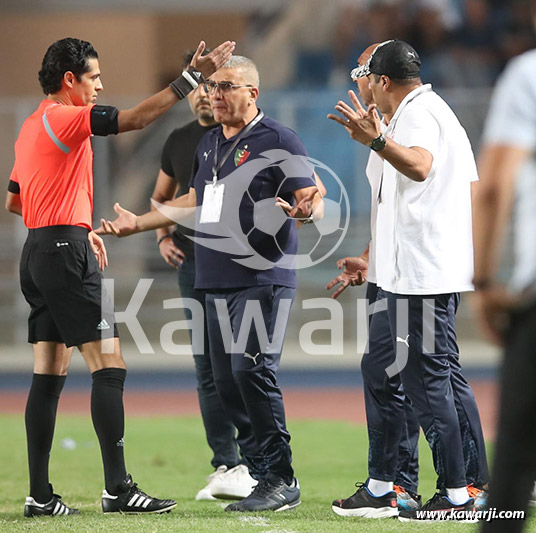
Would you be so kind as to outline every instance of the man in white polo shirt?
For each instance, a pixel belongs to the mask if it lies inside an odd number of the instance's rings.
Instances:
[[[475,506],[467,491],[460,420],[453,388],[450,361],[458,359],[455,329],[455,318],[460,292],[472,290],[473,259],[472,248],[471,183],[477,179],[476,166],[467,135],[448,105],[420,79],[420,61],[415,50],[401,40],[385,42],[375,50],[365,71],[375,102],[366,112],[353,97],[354,110],[342,101],[335,107],[345,118],[330,116],[350,128],[352,137],[378,153],[383,160],[377,198],[375,265],[379,300],[386,299],[391,335],[397,347],[396,358],[385,370],[391,384],[379,405],[379,416],[385,420],[384,453],[375,453],[377,461],[368,467],[374,474],[352,497],[332,503],[350,516],[396,516],[396,497],[393,491],[394,471],[397,456],[394,444],[399,439],[400,425],[392,424],[393,412],[402,412],[404,392],[410,399],[418,419],[433,452],[439,492],[423,507],[424,511],[450,510],[471,511]],[[384,136],[376,109],[376,104],[382,113],[392,116]],[[400,517],[416,519],[416,513],[401,511]],[[468,387],[468,398],[476,409],[472,393]],[[479,450],[481,457],[485,465],[485,450]]]
[[[479,161],[479,168],[482,179],[475,200],[475,302],[480,320],[491,339],[504,346],[505,354],[501,382],[501,400],[496,449],[489,503],[499,511],[526,511],[530,493],[536,474],[536,427],[533,421],[536,407],[536,359],[535,355],[536,337],[536,81],[534,74],[536,67],[536,49],[512,59],[497,83],[488,114]],[[509,224],[513,210],[515,268],[508,291],[496,279],[505,231]],[[517,532],[522,530],[525,524],[523,520],[500,520],[484,524],[483,532]]]
[[[385,368],[393,358],[394,347],[389,329],[388,317],[386,310],[368,315],[369,329],[373,326],[379,335],[369,336],[368,347],[360,365],[363,376],[365,405],[370,439],[375,445],[369,456],[369,461],[373,466],[376,462],[375,453],[384,454],[384,436],[380,434],[385,421],[377,415],[386,380]],[[359,257],[347,257],[337,261],[338,268],[344,270],[326,285],[327,290],[337,287],[331,296],[334,300],[349,286],[357,286],[367,282],[366,297],[369,308],[376,302],[378,291],[375,270],[375,232],[378,191],[382,173],[383,160],[377,152],[371,151],[365,171],[371,190],[370,230],[371,236],[370,241]],[[389,422],[400,424],[403,428],[397,452],[397,468],[394,483],[398,509],[413,509],[422,507],[421,498],[418,494],[418,445],[420,428],[409,400],[405,399],[403,414],[399,411],[393,412],[394,418]],[[368,106],[374,102],[367,78],[363,76],[351,76],[356,83],[362,101]],[[377,43],[366,48],[357,60],[358,67],[351,72],[363,72],[371,55],[377,47]],[[384,131],[391,118],[390,114],[382,114],[382,131]],[[334,511],[345,516],[345,511],[335,506]],[[346,127],[347,131],[351,134],[351,128]],[[373,477],[373,471],[369,474]]]

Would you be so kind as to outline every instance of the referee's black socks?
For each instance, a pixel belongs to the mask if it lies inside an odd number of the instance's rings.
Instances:
[[[49,459],[54,432],[58,401],[65,382],[66,376],[34,374],[27,401],[25,415],[30,481],[30,495],[37,503],[47,503],[51,500],[52,496],[48,475]]]
[[[116,495],[116,489],[126,476],[123,448],[124,440],[124,422],[123,391],[126,374],[126,370],[121,368],[105,368],[92,373],[93,379],[91,401],[91,411],[94,427],[99,440],[103,461],[106,490],[111,494]]]

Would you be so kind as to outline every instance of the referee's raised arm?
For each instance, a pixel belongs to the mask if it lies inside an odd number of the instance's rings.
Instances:
[[[219,69],[230,57],[235,47],[235,41],[227,41],[221,44],[208,54],[202,57],[205,47],[205,42],[201,41],[188,68],[182,72],[180,76],[170,84],[167,88],[148,98],[129,110],[120,110],[117,116],[118,133],[144,128],[153,121],[171,108],[179,100],[185,98],[188,93],[197,88],[200,83]]]

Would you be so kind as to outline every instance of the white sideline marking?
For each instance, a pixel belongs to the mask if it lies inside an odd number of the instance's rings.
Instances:
[[[264,533],[298,533],[294,530],[289,530],[285,529],[283,530],[277,529],[273,529],[275,530],[268,530],[261,532]]]
[[[249,525],[265,527],[263,526],[269,526],[270,524],[269,520],[267,518],[261,517],[240,516],[239,519],[241,521],[249,524]]]

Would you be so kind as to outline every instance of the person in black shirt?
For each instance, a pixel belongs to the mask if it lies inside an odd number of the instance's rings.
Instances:
[[[244,498],[248,496],[256,482],[249,474],[247,467],[239,462],[236,438],[236,429],[223,407],[216,390],[208,348],[209,344],[207,328],[204,324],[203,346],[196,347],[192,338],[200,408],[208,443],[213,453],[211,463],[215,470],[208,478],[208,484],[197,493],[196,500],[213,500],[217,496]],[[188,192],[193,160],[198,144],[203,135],[217,125],[214,119],[209,99],[202,85],[188,95],[189,106],[197,119],[175,130],[167,138],[162,152],[161,165],[152,198],[158,202],[163,203]],[[181,225],[156,229],[157,246],[164,260],[178,271],[178,281],[181,297],[197,299],[205,311],[204,292],[194,289],[195,271],[194,242],[187,236],[194,234],[193,230]],[[185,52],[183,64],[188,65],[191,61],[192,52]],[[185,313],[188,320],[192,318],[191,310],[185,306]]]

